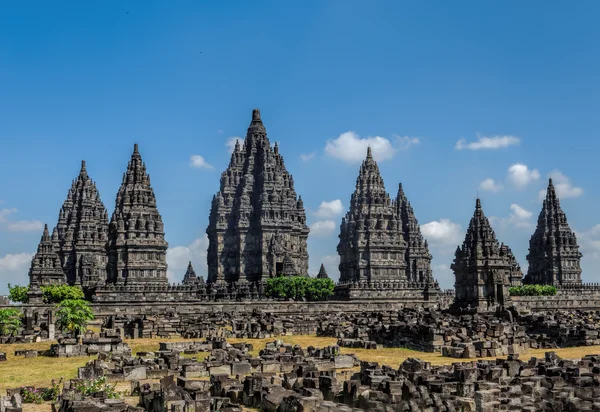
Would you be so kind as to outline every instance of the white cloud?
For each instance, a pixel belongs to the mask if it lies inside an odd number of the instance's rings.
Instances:
[[[190,158],[190,165],[195,168],[213,169],[213,166],[208,163],[201,155],[192,155]]]
[[[336,227],[336,223],[332,220],[324,220],[322,221],[317,221],[310,225],[310,234],[317,237],[323,237],[330,236],[334,232]]]
[[[28,220],[20,220],[22,221],[10,222],[7,223],[7,229],[12,232],[22,232],[41,231],[44,227],[43,222],[36,220],[26,221]]]
[[[520,139],[515,136],[494,136],[490,137],[484,136],[477,136],[477,140],[473,142],[467,142],[465,138],[462,138],[458,140],[455,146],[455,150],[461,150],[466,149],[471,150],[492,149],[490,150],[505,148],[511,146],[520,144]]]
[[[0,222],[5,222],[10,214],[15,213],[18,211],[16,208],[3,208],[5,209],[0,209]]]
[[[406,150],[410,148],[411,146],[416,145],[420,143],[420,139],[418,137],[400,136],[395,136],[395,139],[398,146],[401,150]]]
[[[312,160],[316,155],[315,151],[307,154],[300,154],[300,159],[304,162],[306,162]]]
[[[530,170],[526,164],[517,163],[510,166],[508,170],[508,177],[509,181],[513,183],[517,188],[521,189],[530,184],[540,179],[540,172],[536,169]]]
[[[241,137],[235,136],[231,136],[233,137],[229,137],[226,143],[226,147],[228,148],[228,151],[230,154],[234,152],[236,141],[239,141],[240,147],[243,145],[243,140]]]
[[[354,131],[349,131],[341,134],[337,139],[327,141],[325,151],[328,156],[339,159],[348,163],[359,163],[365,159],[368,147],[371,147],[373,156],[376,161],[384,161],[393,158],[396,152],[389,140],[383,137],[377,136],[364,138],[360,138]]]
[[[19,253],[17,254],[8,254],[0,258],[0,278],[5,281],[0,286],[0,293],[8,293],[7,283],[11,283],[11,285],[27,285],[29,282],[28,277],[28,273],[33,255],[28,253]]]
[[[502,189],[502,185],[491,178],[487,178],[480,183],[479,188],[485,191],[498,192]]]
[[[428,241],[427,242],[448,245],[458,245],[462,239],[462,229],[459,224],[452,222],[448,219],[441,219],[438,221],[434,221],[421,225],[421,229],[423,234]]]
[[[494,226],[501,227],[499,228],[513,227],[530,230],[534,228],[535,226],[534,222],[531,219],[534,214],[530,211],[515,203],[514,203],[510,205],[510,211],[508,218],[489,217],[490,223]]]
[[[336,199],[331,201],[322,201],[318,209],[314,214],[316,216],[320,218],[329,219],[338,216],[343,213],[343,205],[340,199]]]
[[[562,199],[567,198],[574,198],[578,197],[582,195],[584,191],[581,187],[574,187],[571,182],[569,178],[556,169],[550,173],[557,196]],[[539,192],[539,199],[541,200],[545,199],[546,193],[546,189],[544,189]]]
[[[176,246],[168,248],[166,257],[168,266],[168,270],[167,275],[170,282],[174,282],[181,283],[189,262],[191,261],[195,271],[198,276],[204,276],[206,281],[207,267],[207,260],[206,262],[208,243],[208,238],[206,234],[201,238],[197,238],[189,246]]]

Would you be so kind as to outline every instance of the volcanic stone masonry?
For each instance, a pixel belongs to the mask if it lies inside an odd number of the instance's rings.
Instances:
[[[207,259],[208,267],[208,282],[259,281],[265,276],[286,275],[308,275],[307,239],[309,231],[302,199],[296,195],[293,178],[286,169],[277,144],[272,149],[258,109],[254,109],[242,149],[237,141],[228,168],[222,173],[220,190],[213,198],[207,232],[209,243]]]
[[[407,296],[408,290],[419,291],[439,291],[439,287],[433,279],[430,266],[431,258],[426,242],[422,236],[412,209],[400,185],[397,200],[393,202],[386,190],[377,164],[369,147],[366,158],[362,163],[354,192],[351,197],[350,207],[340,226],[340,239],[337,249],[340,256],[340,282],[337,289],[338,295],[349,297],[374,297],[383,290],[387,290],[386,297],[390,293],[396,297]]]
[[[116,199],[115,209],[110,222],[107,248],[108,254],[108,282],[113,283],[130,285],[163,285],[168,283],[167,274],[166,252],[168,245],[164,237],[164,229],[161,216],[157,208],[156,198],[150,183],[150,177],[147,172],[136,143]]]
[[[107,262],[106,247],[108,232],[108,213],[101,199],[95,184],[87,173],[85,161],[82,161],[80,173],[70,188],[66,199],[61,208],[56,229],[56,234],[53,238],[54,246],[60,257],[62,265],[66,275],[67,283],[85,286],[94,286],[106,283],[106,266]]]
[[[42,299],[42,293],[40,287],[55,284],[65,284],[65,275],[61,265],[60,258],[55,249],[54,244],[49,234],[47,224],[44,229],[37,251],[32,260],[31,267],[29,272],[30,288],[28,295],[30,303],[41,303]]]
[[[580,260],[582,256],[577,241],[575,234],[568,225],[566,215],[562,209],[551,178],[549,182],[542,208],[538,218],[537,227],[530,240],[530,246],[527,258],[529,265],[527,275],[524,280],[525,283],[558,285],[581,284],[581,271]]]
[[[454,309],[471,309],[479,311],[493,311],[506,305],[510,298],[507,288],[512,284],[519,283],[522,276],[521,270],[510,249],[505,244],[500,245],[490,224],[488,219],[484,214],[479,197],[478,197],[473,217],[470,221],[462,247],[457,247],[454,261],[451,266],[456,278],[455,290],[456,294]]]

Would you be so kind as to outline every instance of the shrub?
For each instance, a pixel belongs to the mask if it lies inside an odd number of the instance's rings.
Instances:
[[[59,285],[50,285],[48,286],[42,286],[41,289],[42,289],[44,302],[52,304],[60,303],[65,300],[84,300],[84,293],[81,288],[77,286]]]
[[[556,295],[557,291],[557,287],[550,285],[524,285],[520,286],[513,286],[509,288],[510,295],[515,296],[552,296]]]
[[[9,294],[9,298],[12,302],[19,303],[27,303],[27,294],[29,290],[29,286],[22,286],[16,285],[12,287],[10,283],[8,284]]]
[[[60,393],[60,385],[62,381],[62,377],[58,382],[54,379],[52,379],[50,388],[45,388],[41,390],[41,396],[44,401],[56,401]]]
[[[107,383],[106,377],[102,376],[95,379],[76,379],[71,381],[71,388],[85,396],[93,395],[100,392],[104,393],[106,397],[110,399],[114,399],[119,397],[119,393],[115,390],[116,384],[112,385]]]
[[[18,331],[22,324],[22,313],[18,309],[10,308],[4,308],[0,310],[0,336],[10,336]]]
[[[88,301],[80,299],[67,299],[56,305],[57,313],[57,326],[62,329],[77,334],[85,331],[89,321],[95,319],[91,308]]]
[[[329,279],[322,279],[298,276],[284,277],[268,278],[265,292],[268,297],[283,299],[294,299],[296,300],[305,299],[310,301],[323,300],[332,295],[335,286],[333,281]]]
[[[25,403],[43,404],[44,400],[42,397],[42,394],[40,390],[33,388],[22,387],[20,391],[20,394],[22,398],[22,402]]]

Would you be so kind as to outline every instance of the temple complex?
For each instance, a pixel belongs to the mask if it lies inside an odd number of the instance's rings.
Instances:
[[[236,142],[228,168],[221,174],[220,189],[213,198],[207,231],[209,242],[207,258],[209,283],[219,282],[258,281],[266,276],[287,275],[308,275],[307,239],[309,231],[302,199],[295,192],[293,178],[287,170],[277,144],[271,147],[259,110],[255,109],[242,147]]]
[[[538,218],[537,227],[530,239],[529,253],[527,257],[529,265],[527,275],[524,279],[524,283],[537,284],[562,285],[567,284],[581,284],[581,270],[580,262],[582,255],[579,249],[575,233],[569,227],[566,215],[562,209],[551,178],[549,182],[542,208]]]
[[[329,277],[327,273],[323,263],[322,263],[320,267],[319,271],[316,277],[322,279],[328,279]]]
[[[60,258],[68,284],[73,285],[93,286],[105,283],[106,279],[106,266],[107,262],[106,247],[108,228],[108,213],[101,199],[95,184],[87,173],[85,161],[82,161],[80,173],[74,181],[60,210],[58,222],[56,228],[56,235],[53,240],[55,248]]]
[[[191,262],[191,260],[188,264],[188,266],[182,282],[183,285],[195,285],[204,284],[204,280],[202,276],[198,277],[196,274]]]
[[[150,183],[150,177],[146,172],[146,167],[142,160],[136,143],[133,152],[116,198],[115,208],[110,221],[107,246],[108,258],[108,282],[126,285],[164,285],[168,284],[167,273],[166,253],[168,245],[164,237],[164,229],[161,216],[157,208],[156,198]]]
[[[342,220],[337,250],[340,257],[340,283],[384,281],[407,281],[405,255],[407,247],[402,231],[402,223],[398,217],[396,209],[384,187],[384,183],[369,147],[366,158],[363,162],[356,183],[356,188],[351,198],[349,211]]]
[[[470,309],[482,312],[493,311],[506,305],[510,299],[508,289],[513,280],[522,278],[522,274],[519,266],[510,249],[503,244],[499,243],[487,217],[484,214],[479,197],[477,198],[474,214],[470,221],[462,247],[457,247],[454,261],[451,266],[456,278],[454,309]]]

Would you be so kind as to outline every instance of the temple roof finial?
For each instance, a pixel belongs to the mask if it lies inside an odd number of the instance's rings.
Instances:
[[[370,146],[368,146],[367,151],[367,159],[372,159],[372,151]]]
[[[262,122],[260,111],[258,108],[254,108],[252,114],[252,122]]]
[[[480,199],[478,196],[476,199],[476,209],[480,209],[482,208]]]
[[[86,162],[87,161],[83,160],[81,162],[81,169],[80,174],[87,174],[86,166]]]
[[[139,150],[138,145],[136,142],[134,145],[134,153],[139,153]]]

